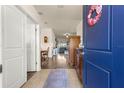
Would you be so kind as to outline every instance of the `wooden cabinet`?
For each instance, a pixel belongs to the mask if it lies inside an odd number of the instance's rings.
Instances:
[[[82,81],[82,75],[83,71],[82,73],[83,69],[83,54],[82,56],[83,49],[81,48],[77,48],[76,51],[76,55],[75,68],[78,76],[81,81]]]
[[[68,47],[69,53],[69,60],[68,58],[69,64],[72,64],[70,65],[75,66],[75,61],[76,51],[75,51],[77,47],[78,49],[80,42],[80,36],[70,36],[69,39],[69,43]]]

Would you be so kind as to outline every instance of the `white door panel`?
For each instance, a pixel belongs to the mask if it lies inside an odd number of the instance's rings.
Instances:
[[[25,73],[22,71],[20,73],[20,70],[22,70],[24,66],[23,62],[25,61],[23,59],[25,58],[21,57],[16,57],[18,58],[9,59],[5,61],[6,74],[5,72],[6,79],[5,77],[7,86],[16,87],[14,86],[19,87],[21,87],[16,85],[18,84],[19,85],[23,82],[22,78],[23,80],[24,76],[23,74]]]
[[[22,12],[15,7],[13,6],[4,6],[2,9],[2,23],[3,25],[2,34],[3,38],[2,36],[3,43],[2,44],[3,62],[3,87],[20,87],[26,80],[26,72],[25,63],[26,65],[25,56],[25,49],[24,44],[25,44],[24,40],[25,40],[24,34],[25,28],[25,17]]]

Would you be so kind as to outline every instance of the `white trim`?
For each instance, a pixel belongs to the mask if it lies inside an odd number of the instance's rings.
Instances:
[[[36,51],[37,55],[36,53],[37,57],[36,59],[37,61],[37,71],[40,71],[41,69],[41,63],[40,50],[40,46],[41,42],[40,39],[41,41],[40,36],[40,27],[37,23],[36,27],[37,31],[36,32],[36,42],[37,40],[36,44],[37,42],[36,47]]]

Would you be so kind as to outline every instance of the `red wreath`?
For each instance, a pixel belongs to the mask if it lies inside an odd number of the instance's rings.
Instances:
[[[97,23],[101,16],[102,10],[102,5],[92,5],[90,8],[87,18],[88,20],[88,24],[91,26],[95,25]],[[94,18],[90,17],[92,16],[94,12],[96,12],[96,16]]]

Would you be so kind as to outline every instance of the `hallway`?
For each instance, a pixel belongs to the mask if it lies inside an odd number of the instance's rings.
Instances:
[[[57,69],[61,68],[66,69],[72,69],[72,67],[68,64],[67,59],[67,55],[63,54],[59,54],[55,56],[54,56],[51,58],[49,58],[48,63],[47,65],[42,66],[42,69]]]
[[[22,88],[82,88],[82,85],[80,81],[77,76],[77,74],[75,70],[76,69],[71,68],[66,61],[66,57],[62,54],[59,54],[59,56],[58,54],[56,58],[54,55],[53,59],[49,59],[48,65],[42,68],[45,68],[41,70],[42,71],[37,72],[33,75],[31,79],[30,79],[24,84]]]
[[[1,72],[0,79],[0,83],[2,88],[21,88],[19,87],[26,88],[33,88],[37,87],[42,88],[69,88],[73,87],[75,88],[79,88],[83,87],[81,83],[82,77],[82,71],[81,64],[79,65],[82,61],[76,59],[81,59],[79,56],[78,58],[79,52],[76,52],[78,48],[82,48],[83,41],[82,38],[82,6],[77,6],[79,5],[73,6],[74,5],[68,6],[59,6],[57,5],[53,6],[45,5],[47,6],[37,5],[28,6],[19,5],[21,6],[16,6],[12,5],[14,6],[0,6],[0,27],[1,25],[0,32],[0,53],[1,51],[0,58],[0,71]],[[41,68],[42,62],[49,58],[48,63],[49,64],[42,66]],[[75,66],[75,68],[73,67],[71,66]],[[76,61],[78,62],[77,64]]]

